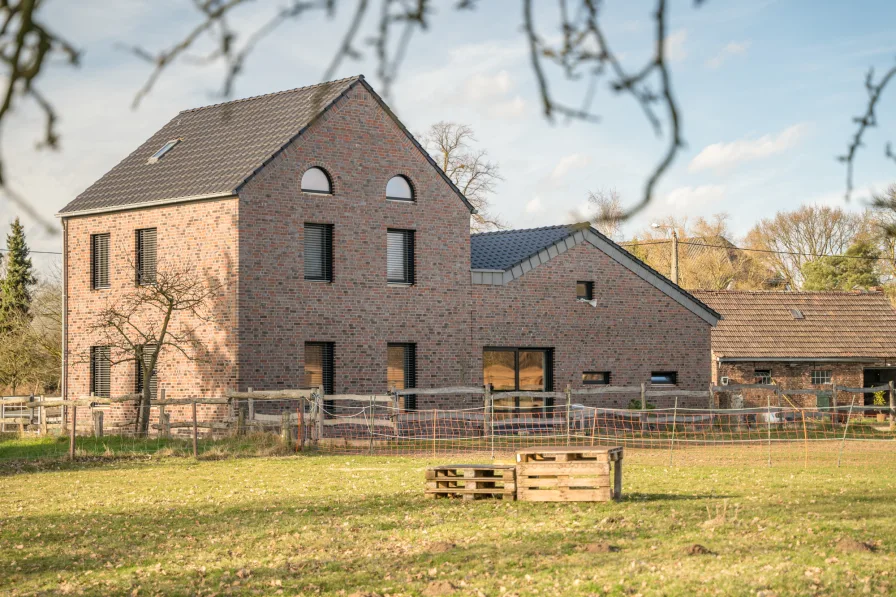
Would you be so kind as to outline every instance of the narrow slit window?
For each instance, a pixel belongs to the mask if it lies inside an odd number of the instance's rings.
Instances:
[[[101,397],[111,397],[111,354],[109,346],[95,346],[91,348],[90,357],[91,376],[90,383],[90,387],[91,395]]]
[[[610,385],[610,371],[587,371],[582,373],[582,383],[585,385]]]
[[[109,263],[110,233],[96,234],[91,236],[91,283],[93,289],[103,289],[110,287]]]
[[[651,385],[677,385],[677,371],[657,371],[651,373]]]
[[[416,387],[417,368],[416,355],[416,345],[409,343],[388,343],[387,348],[387,385],[398,390],[410,389]],[[403,397],[404,410],[417,410],[417,395],[404,395]]]
[[[138,285],[150,285],[156,283],[157,265],[157,229],[154,228],[136,230],[136,257],[137,269],[136,273]]]
[[[387,282],[395,284],[405,284],[410,285],[415,283],[414,259],[415,239],[413,230],[397,230],[389,229],[387,233]]]
[[[333,226],[328,224],[314,224],[306,223],[304,230],[304,276],[306,280],[333,282]]]
[[[149,158],[148,163],[152,164],[157,162],[177,145],[180,141],[180,139],[174,139],[167,142],[157,151]]]

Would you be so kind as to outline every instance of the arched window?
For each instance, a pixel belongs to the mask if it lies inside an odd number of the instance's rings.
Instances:
[[[326,171],[318,167],[314,167],[307,170],[304,174],[301,181],[301,191],[309,193],[313,193],[332,194],[332,189],[331,179]]]
[[[386,197],[391,200],[408,201],[414,201],[413,190],[408,179],[398,174],[389,180],[386,187]]]

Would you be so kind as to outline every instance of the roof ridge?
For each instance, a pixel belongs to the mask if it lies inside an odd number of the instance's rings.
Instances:
[[[471,237],[505,234],[521,232],[529,232],[547,230],[552,230],[564,228],[570,228],[575,230],[579,229],[577,227],[582,225],[582,223],[574,223],[572,224],[565,224],[545,226],[532,228],[512,229],[505,229],[481,232],[471,234]]]
[[[781,291],[775,290],[762,290],[746,289],[742,290],[734,289],[722,289],[718,290],[700,289],[696,289],[692,292],[720,294],[754,294],[777,295],[846,295],[850,296],[874,294],[884,294],[883,290],[872,290],[868,289],[862,290],[788,290]]]
[[[233,104],[251,101],[259,99],[292,93],[306,90],[327,85],[337,84],[357,80],[364,79],[364,75],[360,74],[340,79],[322,82],[316,84],[284,90],[242,98],[182,110],[178,114],[190,113],[212,108]]]

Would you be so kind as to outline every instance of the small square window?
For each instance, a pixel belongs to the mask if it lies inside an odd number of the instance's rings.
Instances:
[[[811,383],[814,385],[823,385],[832,383],[832,370],[813,370],[811,373]]]
[[[587,371],[582,373],[582,383],[586,385],[609,385],[610,381],[610,372],[606,371]]]
[[[762,369],[764,370],[756,369],[754,372],[754,383],[759,384],[771,384],[771,370]]]
[[[677,385],[677,372],[673,371],[656,371],[651,373],[651,385]]]
[[[577,299],[582,300],[586,300],[588,301],[593,300],[593,281],[578,281],[576,284]]]

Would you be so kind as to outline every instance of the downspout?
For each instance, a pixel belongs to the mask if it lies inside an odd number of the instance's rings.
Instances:
[[[61,319],[62,347],[61,364],[62,368],[61,383],[61,393],[63,400],[67,399],[67,367],[68,357],[67,324],[67,306],[68,302],[67,298],[68,290],[68,237],[67,220],[62,217],[61,222],[63,231],[62,286],[62,315]]]

